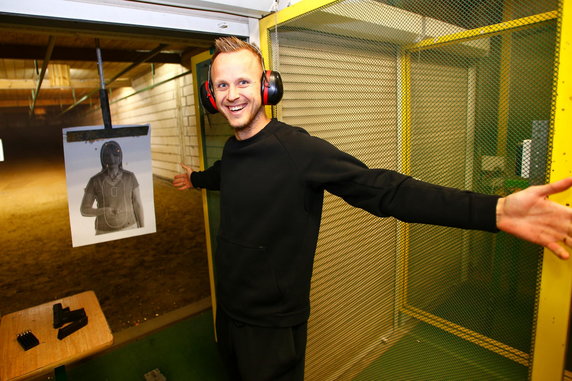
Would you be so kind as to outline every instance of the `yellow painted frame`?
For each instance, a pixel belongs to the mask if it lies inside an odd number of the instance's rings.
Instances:
[[[442,36],[423,40],[415,44],[403,46],[403,50],[413,52],[425,49],[448,45],[478,39],[485,37],[491,37],[505,32],[508,30],[517,30],[522,28],[526,28],[539,23],[552,20],[558,18],[558,11],[551,11],[545,13],[534,15],[483,27]]]
[[[399,138],[400,148],[401,154],[398,168],[403,174],[411,174],[411,72],[411,53],[401,49],[399,59],[399,68],[400,92],[399,97],[400,125],[398,129],[402,135]],[[403,307],[407,304],[408,296],[408,280],[407,273],[410,248],[409,244],[410,240],[410,234],[409,224],[398,222],[399,226],[398,231],[398,251],[404,255],[399,256],[396,278],[397,278],[396,302],[398,311],[403,313]]]
[[[529,358],[528,354],[523,352],[508,345],[471,330],[467,328],[412,306],[407,306],[401,311],[419,320],[434,326],[463,339],[471,342],[496,353],[514,361],[524,366],[529,366]]]
[[[531,380],[561,380],[564,372],[570,314],[570,305],[572,298],[572,259],[564,263],[549,251],[545,249],[543,260],[536,326],[533,351]],[[551,182],[567,177],[572,176],[572,56],[572,0],[561,0],[561,6],[559,18],[557,54],[556,61],[552,124],[553,130],[550,177]],[[564,205],[572,206],[572,191],[568,191],[549,198],[554,201]]]
[[[572,35],[572,0],[561,0],[561,9],[452,34],[423,40],[415,44],[403,46],[400,54],[401,96],[401,141],[403,153],[401,160],[401,170],[406,173],[410,172],[410,132],[411,128],[410,109],[410,55],[417,51],[468,41],[533,27],[541,23],[556,19],[560,20],[558,53],[559,59],[557,70],[558,83],[553,91],[556,95],[553,120],[554,130],[550,182],[572,175],[572,152],[566,152],[566,144],[572,141],[572,73],[572,50],[570,37],[563,37]],[[402,295],[398,298],[398,307],[402,312],[494,351],[523,365],[528,366],[532,364],[531,380],[558,380],[562,379],[572,292],[572,259],[564,265],[550,252],[545,249],[538,309],[538,315],[532,360],[528,354],[445,320],[407,304],[407,280],[404,272],[398,283],[402,289],[397,291]],[[304,0],[260,20],[260,45],[264,58],[266,67],[271,68],[271,52],[270,29],[304,14],[343,0]],[[403,225],[399,237],[405,257],[397,272],[406,271],[408,244],[408,227]],[[550,198],[557,202],[568,205],[572,204],[572,191]],[[271,117],[272,111],[267,107],[267,112]]]
[[[201,130],[201,109],[199,95],[200,93],[196,67],[198,64],[208,60],[212,57],[212,53],[210,51],[206,51],[191,57],[191,63],[194,94],[195,114],[196,125],[199,148],[199,154],[200,170],[204,170],[205,166],[202,131]],[[202,194],[203,210],[205,228],[208,266],[211,295],[211,301],[213,313],[213,320],[216,320],[216,311],[217,307],[216,298],[216,293],[214,277],[213,256],[213,250],[211,242],[210,225],[206,189],[201,189]],[[214,333],[216,341],[216,329]]]

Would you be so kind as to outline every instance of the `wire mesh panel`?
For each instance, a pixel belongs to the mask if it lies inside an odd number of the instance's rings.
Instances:
[[[395,169],[432,183],[501,196],[546,180],[546,157],[550,150],[550,126],[557,11],[557,1],[439,0],[347,0],[334,2],[277,26],[271,33],[273,68],[281,72],[286,93],[277,110],[279,118],[329,141],[373,167]],[[312,311],[307,349],[306,380],[354,379],[358,380],[411,379],[526,379],[531,354],[541,248],[505,235],[421,225],[406,225],[392,219],[379,219],[353,209],[331,195],[326,196],[312,288]]]
[[[395,95],[397,73],[394,48],[378,47],[376,52],[365,50],[354,41],[336,39],[300,31],[291,31],[280,34],[280,70],[284,80],[285,92],[281,113],[285,122],[304,127],[311,133],[326,139],[342,149],[359,157],[371,166],[397,168],[396,100]],[[326,195],[324,215],[320,233],[321,237],[316,257],[312,296],[313,310],[308,343],[309,351],[314,353],[309,359],[306,373],[308,379],[328,379],[347,370],[340,364],[340,358],[356,361],[369,351],[362,343],[389,333],[393,326],[395,275],[395,221],[380,221],[364,212],[353,209],[335,197]],[[373,300],[379,307],[363,314]],[[339,347],[339,338],[344,336],[345,346]],[[334,332],[334,335],[321,335],[317,332]],[[331,356],[331,348],[336,348],[337,356]],[[379,274],[380,269],[386,274],[380,281]]]
[[[555,22],[548,22],[519,31],[508,31],[496,36],[472,41],[474,49],[482,49],[482,57],[457,56],[450,53],[456,46],[439,47],[411,53],[411,174],[439,184],[503,195],[527,186],[544,182],[549,128],[555,32]],[[411,226],[410,231],[410,244],[407,293],[410,310],[427,312],[425,321],[434,324],[442,318],[450,331],[466,336],[467,340],[485,346],[524,365],[528,364],[531,344],[540,249],[503,234],[493,235],[427,226]]]

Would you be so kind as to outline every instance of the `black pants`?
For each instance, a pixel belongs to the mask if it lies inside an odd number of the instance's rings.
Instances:
[[[302,324],[294,327],[280,328],[258,327],[245,324],[232,319],[219,307],[217,311],[216,326],[219,352],[226,366],[230,381],[304,381],[304,365],[307,334],[307,323]]]

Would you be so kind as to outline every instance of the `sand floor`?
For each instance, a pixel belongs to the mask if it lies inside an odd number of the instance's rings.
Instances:
[[[201,195],[198,191],[178,191],[166,180],[154,178],[154,192],[157,233],[76,248],[72,248],[70,231],[63,157],[47,157],[40,160],[36,158],[0,162],[0,316],[5,314],[87,290],[95,290],[112,330],[116,332],[141,323],[204,298],[210,296]]]

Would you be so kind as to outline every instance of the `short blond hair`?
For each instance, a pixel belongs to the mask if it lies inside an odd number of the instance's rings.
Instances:
[[[218,55],[222,53],[228,53],[235,52],[241,50],[247,50],[251,52],[256,55],[259,59],[262,66],[264,68],[262,54],[257,46],[244,41],[234,36],[225,36],[227,37],[222,37],[215,40],[215,49],[211,60],[211,64],[213,63]]]

